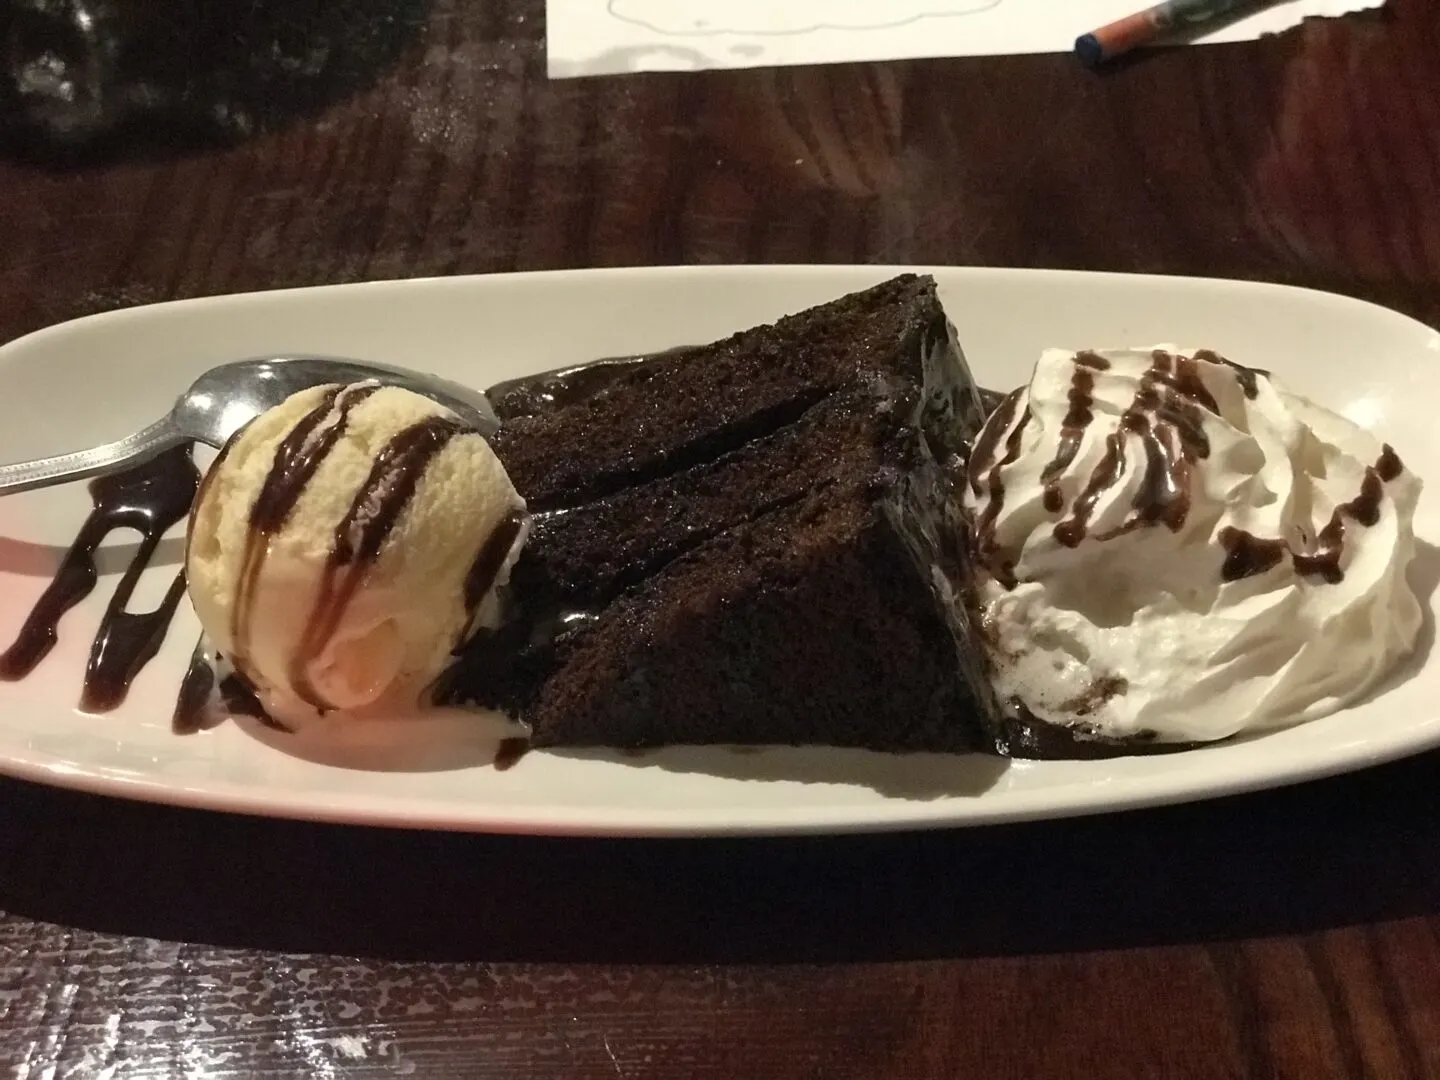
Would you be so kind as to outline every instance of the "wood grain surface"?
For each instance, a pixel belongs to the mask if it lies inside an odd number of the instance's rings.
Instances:
[[[1440,1076],[1440,756],[1430,756],[1281,792],[1101,819],[922,835],[762,841],[613,842],[447,836],[311,826],[137,806],[0,781],[0,1066],[16,1078],[284,1077],[873,1078],[1418,1078]],[[65,165],[10,146],[0,158],[0,340],[86,313],[184,296],[399,276],[647,263],[781,261],[967,263],[1222,275],[1325,287],[1380,301],[1440,326],[1440,4],[1394,0],[1379,14],[1321,22],[1258,43],[1153,54],[1098,76],[1057,55],[547,82],[541,0],[435,0],[374,24],[399,36],[368,76],[293,109],[273,100],[235,144],[188,148],[166,141]]]

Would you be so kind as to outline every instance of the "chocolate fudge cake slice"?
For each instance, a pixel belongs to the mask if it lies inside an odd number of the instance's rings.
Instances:
[[[996,706],[962,598],[968,573],[956,483],[985,413],[930,278],[906,276],[707,346],[526,381],[491,391],[503,422],[493,446],[535,517],[533,532],[509,579],[507,622],[472,642],[441,688],[442,699],[501,708],[529,722],[535,745],[640,748],[671,744],[822,744],[889,751],[978,749]]]

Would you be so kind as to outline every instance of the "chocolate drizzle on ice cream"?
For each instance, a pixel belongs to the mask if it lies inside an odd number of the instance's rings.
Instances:
[[[247,672],[251,618],[256,588],[275,535],[285,526],[315,473],[345,433],[351,411],[380,388],[376,382],[326,388],[319,403],[300,419],[276,447],[273,464],[249,512],[249,527],[232,616],[232,661],[240,672]]]
[[[290,676],[292,685],[300,697],[322,711],[332,706],[310,681],[309,669],[331,641],[353,597],[414,494],[429,463],[450,440],[467,429],[456,418],[432,416],[400,432],[377,454],[371,471],[353,498],[349,511],[335,529],[334,543],[323,570],[317,601],[311,611],[297,651],[292,656]]]
[[[427,686],[440,674],[456,646],[496,612],[485,600],[505,578],[528,528],[528,513],[500,463],[479,433],[427,398],[398,388],[362,383],[301,392],[259,418],[231,443],[216,491],[203,493],[193,516],[189,566],[196,611],[217,646],[277,719],[292,727],[332,713],[371,716],[428,707]]]
[[[472,618],[484,600],[494,589],[508,559],[528,525],[526,514],[512,511],[495,529],[480,550],[465,579],[465,605]]]

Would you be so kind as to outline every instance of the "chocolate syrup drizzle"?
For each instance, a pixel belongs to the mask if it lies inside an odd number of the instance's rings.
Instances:
[[[989,418],[978,436],[971,454],[968,477],[974,495],[982,494],[990,482],[989,474],[994,471],[996,463],[996,452],[1001,437],[1014,420],[1024,391],[1023,387],[1010,392],[1002,399]]]
[[[237,587],[231,631],[234,652],[230,659],[237,669],[247,675],[250,626],[256,588],[273,539],[284,528],[300,498],[320,466],[345,434],[350,412],[378,389],[377,383],[328,388],[316,406],[298,422],[277,446],[272,466],[251,509],[247,537]]]
[[[323,571],[318,596],[299,645],[291,660],[290,681],[298,696],[320,710],[332,707],[312,686],[307,670],[328,645],[359,586],[418,488],[418,484],[431,460],[455,437],[468,429],[455,418],[436,416],[421,421],[396,434],[376,457],[367,478],[357,491],[348,512],[335,529],[334,540]]]
[[[199,485],[199,475],[187,446],[171,450],[131,470],[91,481],[92,510],[52,580],[21,627],[14,643],[0,657],[0,679],[15,681],[32,672],[56,645],[61,618],[93,591],[98,579],[96,556],[102,542],[116,528],[132,528],[141,534],[139,545],[106,610],[93,643],[83,685],[81,706],[92,711],[108,711],[123,702],[131,680],[160,647],[185,588],[183,571],[176,576],[160,605],[153,612],[133,613],[126,610],[138,582],[166,531],[186,517]]]
[[[117,527],[137,529],[142,539],[104,614],[93,645],[82,691],[82,706],[93,711],[111,710],[123,701],[133,679],[160,648],[186,588],[182,569],[154,612],[134,613],[125,610],[164,533],[189,514],[203,485],[188,445],[168,452],[139,467],[93,481],[90,487],[94,507],[56,574],[25,621],[13,645],[0,656],[0,679],[17,680],[32,672],[56,644],[61,617],[92,592],[99,578],[95,555],[106,536]],[[455,436],[470,430],[452,417],[429,417],[396,434],[381,451],[336,532],[332,552],[323,571],[319,598],[308,622],[291,672],[297,692],[318,708],[326,707],[306,677],[309,661],[327,646],[354,594],[413,497],[430,462]],[[244,657],[255,590],[273,537],[285,526],[310,480],[345,433],[351,411],[379,388],[372,383],[330,388],[278,445],[273,463],[251,510],[235,614],[235,665]],[[267,715],[246,678],[233,672],[222,675],[198,647],[180,687],[172,725],[175,733],[188,734],[212,727],[230,716],[243,715],[280,730],[287,730]],[[465,602],[472,613],[492,589],[525,522],[525,514],[513,512],[500,523],[478,553],[465,582]],[[502,745],[496,767],[509,767],[523,751]]]
[[[1219,539],[1227,554],[1222,569],[1222,577],[1227,583],[1266,572],[1289,556],[1296,572],[1301,575],[1318,577],[1330,584],[1338,584],[1345,579],[1341,565],[1348,520],[1368,528],[1378,524],[1384,492],[1384,484],[1395,480],[1403,470],[1403,463],[1391,446],[1385,444],[1375,464],[1367,467],[1359,496],[1337,506],[1327,524],[1319,533],[1310,549],[1303,552],[1294,552],[1283,539],[1262,539],[1237,528],[1227,527],[1221,531]]]
[[[968,480],[974,495],[986,494],[987,502],[975,524],[973,532],[976,558],[986,565],[997,579],[1013,587],[1012,563],[1000,552],[996,537],[996,530],[1005,495],[1002,468],[1018,458],[1021,439],[1031,416],[1028,406],[1006,440],[1004,454],[996,460],[1001,436],[1014,421],[1023,395],[1023,387],[1007,395],[988,419],[977,438],[968,469]]]
[[[1227,526],[1220,531],[1218,538],[1226,554],[1221,573],[1222,581],[1231,582],[1265,573],[1280,563],[1289,552],[1288,545],[1281,539],[1263,539],[1236,527]]]
[[[1258,378],[1263,376],[1268,379],[1271,373],[1267,370],[1247,367],[1236,363],[1211,350],[1199,350],[1193,355],[1196,360],[1230,367],[1246,398],[1252,400],[1257,399],[1259,390]]]
[[[197,646],[181,684],[172,721],[172,730],[177,734],[192,734],[218,725],[219,719],[210,709],[216,687],[216,672],[201,648]]]
[[[288,732],[287,728],[268,715],[252,689],[242,678],[232,672],[220,677],[201,646],[197,647],[181,686],[172,722],[172,730],[179,735],[192,734],[218,726],[231,717],[238,716],[248,717],[273,730]]]
[[[517,511],[510,514],[497,525],[479,552],[466,578],[464,596],[466,611],[473,616],[481,603],[494,587],[504,566],[505,561],[524,527],[525,515]]]
[[[1218,415],[1219,407],[1201,379],[1195,359],[1156,350],[1152,355],[1152,367],[1141,377],[1134,400],[1122,415],[1117,430],[1106,437],[1106,452],[1075,501],[1070,517],[1054,525],[1053,537],[1065,547],[1077,547],[1089,533],[1089,520],[1101,496],[1123,479],[1126,467],[1124,450],[1127,434],[1139,435],[1145,452],[1146,467],[1129,516],[1119,527],[1097,537],[1103,541],[1146,525],[1163,524],[1173,532],[1181,529],[1189,513],[1191,480],[1195,463],[1208,457],[1211,448],[1203,427],[1203,411]]]
[[[1095,372],[1109,370],[1110,362],[1092,351],[1083,351],[1075,357],[1071,386],[1068,395],[1069,408],[1062,424],[1056,457],[1043,469],[1040,480],[1044,485],[1043,504],[1048,512],[1057,513],[1063,508],[1063,497],[1059,483],[1060,478],[1073,462],[1081,444],[1085,430],[1093,420]]]
[[[517,737],[503,739],[493,761],[494,768],[498,771],[506,771],[515,766],[528,752],[530,748],[529,738]]]
[[[1078,493],[1068,516],[1052,526],[1055,540],[1066,547],[1076,547],[1090,535],[1090,520],[1103,495],[1123,481],[1127,467],[1125,448],[1129,436],[1138,436],[1145,453],[1145,470],[1125,521],[1095,538],[1101,542],[1145,526],[1162,525],[1174,532],[1182,528],[1190,512],[1193,472],[1198,462],[1209,457],[1210,447],[1203,425],[1206,413],[1219,415],[1220,407],[1201,376],[1201,362],[1225,366],[1249,400],[1259,396],[1259,378],[1269,373],[1239,365],[1205,349],[1188,358],[1157,349],[1115,431],[1106,436],[1105,452]],[[1222,528],[1218,538],[1226,554],[1220,573],[1227,583],[1267,572],[1289,556],[1297,573],[1337,584],[1345,578],[1341,564],[1348,521],[1368,528],[1378,522],[1384,487],[1404,470],[1399,458],[1387,444],[1379,460],[1367,469],[1359,496],[1338,506],[1308,551],[1294,552],[1284,540],[1261,538],[1234,527]],[[1029,407],[1012,429],[1024,388],[1006,396],[991,416],[976,443],[969,476],[972,493],[987,499],[972,528],[976,555],[1005,588],[1014,588],[1013,558],[1000,550],[995,533],[1005,497],[1002,470],[1018,456],[1020,437],[1030,418]],[[1071,466],[1093,417],[1095,372],[1109,369],[1108,361],[1092,352],[1077,353],[1056,455],[1041,472],[1045,510],[1055,515],[1064,510],[1060,479]],[[1009,428],[1005,455],[995,460],[1000,437]]]

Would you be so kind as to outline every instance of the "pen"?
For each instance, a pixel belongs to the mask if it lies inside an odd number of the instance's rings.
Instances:
[[[1136,48],[1149,44],[1177,29],[1195,27],[1219,19],[1240,9],[1255,4],[1257,0],[1168,0],[1149,9],[1116,21],[1078,38],[1075,44],[1076,55],[1088,66],[1096,66]]]

